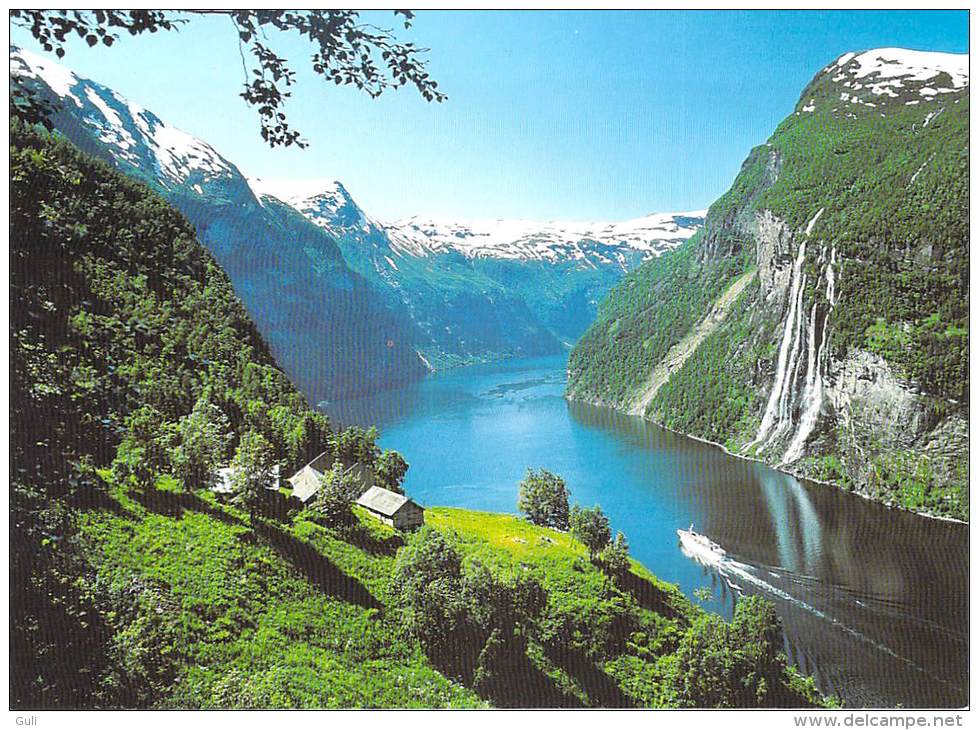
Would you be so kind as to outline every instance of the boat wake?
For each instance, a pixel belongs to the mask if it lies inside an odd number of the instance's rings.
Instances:
[[[705,536],[695,532],[692,527],[688,530],[676,530],[680,540],[681,552],[710,570],[715,571],[733,591],[740,595],[746,595],[746,586],[756,592],[772,596],[833,625],[836,629],[924,674],[931,679],[947,686],[959,689],[956,684],[943,679],[911,659],[896,652],[885,644],[857,630],[810,603],[778,587],[761,576],[758,568],[735,560],[722,547]],[[801,586],[812,583],[811,589],[822,582],[812,576],[797,576],[803,579],[795,582]],[[774,580],[792,581],[773,571],[765,569],[765,573]],[[857,604],[867,606],[856,599]]]

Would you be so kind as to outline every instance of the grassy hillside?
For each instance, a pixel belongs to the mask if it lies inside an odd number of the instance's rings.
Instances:
[[[280,371],[219,266],[196,240],[192,226],[157,195],[61,140],[14,122],[11,127],[11,440],[10,561],[11,705],[16,708],[651,706],[807,705],[820,702],[810,684],[785,667],[778,625],[770,605],[745,598],[731,623],[704,614],[638,564],[613,576],[603,572],[567,534],[536,528],[514,517],[438,509],[427,511],[428,526],[408,538],[349,507],[329,484],[311,509],[297,510],[260,482],[267,466],[276,462],[288,473],[324,448],[340,461],[370,464],[381,480],[405,466],[391,451],[380,455],[370,432],[333,432]],[[210,474],[229,461],[238,466],[233,495],[219,499],[209,490]]]
[[[254,517],[203,492],[190,496],[165,480],[150,492],[110,487],[104,499],[77,512],[78,531],[72,539],[86,566],[77,582],[93,603],[82,639],[102,640],[100,661],[91,667],[94,693],[85,705],[143,707],[481,707],[677,706],[683,704],[683,689],[678,677],[678,648],[690,644],[694,626],[709,621],[677,591],[634,563],[627,580],[617,587],[586,559],[586,550],[566,534],[536,527],[515,517],[442,508],[426,511],[426,521],[460,551],[467,567],[484,566],[503,581],[517,573],[534,575],[547,593],[547,606],[526,649],[526,660],[513,665],[504,685],[473,688],[473,677],[456,676],[405,630],[397,598],[396,561],[405,538],[360,511],[349,526],[326,528],[304,514],[290,523]],[[811,686],[794,675],[782,673],[791,689],[771,688],[769,702],[799,704],[817,701]]]

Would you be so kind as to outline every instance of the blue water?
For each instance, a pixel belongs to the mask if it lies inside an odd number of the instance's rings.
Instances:
[[[574,500],[584,505],[600,504],[614,527],[627,535],[632,555],[693,598],[695,589],[709,587],[713,598],[701,602],[705,608],[729,617],[740,594],[760,594],[773,601],[785,628],[787,654],[826,691],[839,695],[852,706],[961,706],[968,702],[968,528],[882,507],[834,488],[808,484],[763,465],[729,456],[719,448],[670,432],[635,417],[564,400],[566,358],[555,357],[457,369],[378,396],[322,406],[338,424],[379,426],[382,446],[400,451],[411,465],[404,486],[417,503],[515,513],[518,484],[528,467],[545,468],[564,477]],[[725,548],[732,568],[728,571],[702,566],[680,552],[675,529],[692,525]]]

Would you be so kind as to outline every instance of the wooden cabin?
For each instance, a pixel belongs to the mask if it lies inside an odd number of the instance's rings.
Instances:
[[[294,474],[288,481],[292,488],[292,497],[299,500],[303,504],[307,504],[315,495],[319,491],[324,474],[331,466],[329,452],[323,452]]]
[[[410,530],[421,526],[424,522],[424,512],[422,508],[407,497],[377,486],[372,486],[357,500],[357,504],[362,507],[383,522],[399,530]]]
[[[309,503],[315,496],[321,487],[321,481],[325,473],[333,467],[332,456],[329,452],[323,452],[294,474],[288,481],[292,488],[292,496],[304,505]],[[373,483],[375,475],[371,467],[357,463],[345,467],[344,473],[356,483],[361,493],[367,490]]]

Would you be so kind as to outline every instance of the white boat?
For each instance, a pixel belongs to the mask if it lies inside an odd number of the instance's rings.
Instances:
[[[707,537],[694,531],[692,524],[688,530],[678,529],[677,533],[683,550],[688,556],[708,564],[719,564],[727,554],[718,544],[712,541]]]

